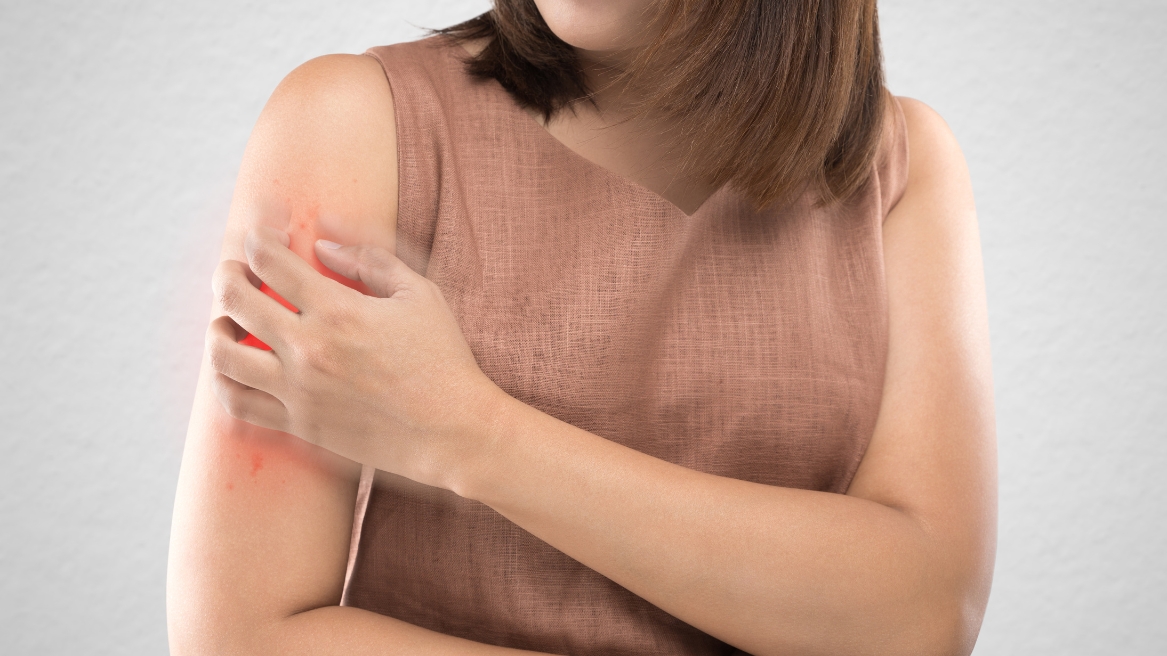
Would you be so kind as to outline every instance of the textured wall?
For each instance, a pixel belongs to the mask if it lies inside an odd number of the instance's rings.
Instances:
[[[26,2],[0,0],[0,629],[5,654],[145,654],[165,651],[164,582],[170,508],[210,297],[208,284],[242,147],[265,98],[284,73],[311,56],[403,40],[483,9],[486,0],[435,3],[385,2]],[[982,224],[989,289],[1001,444],[1001,537],[994,593],[977,654],[1153,654],[1167,651],[1164,478],[1155,475],[1167,465],[1164,304],[1166,216],[1164,105],[1167,5],[1159,1],[1006,0],[972,3],[885,0],[881,5],[890,82],[894,91],[928,101],[949,120],[970,159]]]

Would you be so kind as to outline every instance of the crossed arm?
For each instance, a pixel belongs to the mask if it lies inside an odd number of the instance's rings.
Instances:
[[[777,488],[694,472],[617,445],[518,403],[499,403],[495,422],[481,427],[481,443],[492,445],[447,482],[457,493],[486,503],[527,530],[679,618],[748,652],[813,654],[968,653],[988,596],[995,540],[995,461],[987,334],[978,238],[967,174],[958,148],[940,118],[918,103],[904,101],[913,151],[908,191],[884,224],[891,342],[883,403],[872,443],[847,495]],[[210,391],[214,373],[205,361],[187,442],[175,513],[167,591],[172,650],[181,653],[488,653],[509,651],[443,636],[362,610],[338,606],[348,548],[358,465],[287,434],[246,424],[227,415]],[[289,76],[269,101],[249,144],[224,246],[223,259],[243,261],[243,233],[262,223],[288,231],[292,250],[312,263],[315,238],[394,248],[396,171],[392,99],[378,65],[369,58],[332,57],[311,62]]]

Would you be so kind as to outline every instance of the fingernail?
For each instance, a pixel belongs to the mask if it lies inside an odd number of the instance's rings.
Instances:
[[[321,239],[316,242],[324,248],[331,249],[339,249],[342,245],[328,240]]]

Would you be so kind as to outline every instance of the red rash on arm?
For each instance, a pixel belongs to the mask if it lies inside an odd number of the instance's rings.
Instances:
[[[234,460],[249,463],[238,469],[246,468],[252,480],[275,458],[274,466],[278,469],[291,465],[298,468],[323,466],[320,452],[290,435],[264,429],[231,419],[230,423],[234,440],[226,442],[237,445],[232,455]],[[318,208],[312,208],[299,218],[293,218],[285,228],[289,235],[289,248],[323,275],[344,285],[365,294],[371,293],[364,283],[349,279],[325,267],[315,255],[314,246],[317,239],[322,238]],[[261,283],[260,290],[292,312],[300,311],[265,283]],[[255,336],[248,333],[239,343],[265,350],[272,350],[269,346]],[[227,490],[235,490],[235,481],[229,481],[226,485]]]
[[[255,483],[274,491],[282,489],[287,471],[310,472],[315,476],[335,475],[341,459],[290,434],[260,427],[227,417],[215,430],[221,437],[219,457],[225,471],[231,472],[224,485],[226,491],[233,491],[251,481],[250,490],[255,491]]]
[[[312,211],[309,218],[291,222],[288,228],[290,240],[289,249],[298,255],[323,275],[344,285],[368,295],[370,292],[364,283],[349,279],[327,268],[319,261],[314,252],[314,244],[320,237],[317,229],[318,211]],[[261,283],[260,290],[293,312],[299,312],[297,308],[283,298],[265,283]],[[238,343],[270,351],[271,347],[249,333]]]
[[[401,645],[399,623],[372,613],[340,607],[361,466],[296,437],[231,418],[214,395],[215,369],[204,354],[176,495],[167,580],[167,614],[171,653],[180,656],[227,653],[284,654],[344,654],[392,652]],[[243,155],[222,245],[221,258],[246,262],[244,243],[248,228],[264,225],[289,232],[291,249],[322,274],[365,292],[321,267],[313,255],[317,237],[345,244],[367,243],[393,250],[397,199],[394,110],[385,74],[378,62],[367,56],[340,55],[319,58],[289,74],[265,105]],[[225,314],[215,300],[210,318]]]

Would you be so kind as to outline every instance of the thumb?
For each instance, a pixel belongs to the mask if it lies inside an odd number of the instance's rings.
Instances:
[[[376,297],[389,298],[402,289],[413,287],[418,274],[402,261],[386,249],[373,246],[345,246],[326,240],[316,240],[315,245],[315,252],[320,261],[329,269],[350,279],[362,281]]]

